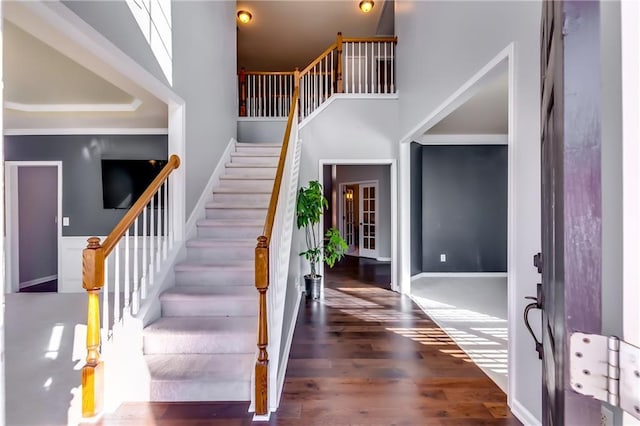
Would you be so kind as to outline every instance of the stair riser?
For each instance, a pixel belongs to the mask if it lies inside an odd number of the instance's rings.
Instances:
[[[231,162],[237,164],[265,164],[272,165],[276,167],[278,163],[278,157],[249,156],[235,156],[232,154],[231,158]]]
[[[214,208],[206,208],[206,218],[211,219],[240,219],[263,220],[266,218],[266,214],[267,210],[266,205],[264,209],[256,209]]]
[[[264,179],[256,180],[252,179],[232,180],[222,179],[220,183],[219,187],[225,189],[251,189],[263,191],[267,191],[272,192],[274,180],[270,179]]]
[[[276,174],[276,167],[264,167],[260,168],[246,167],[226,167],[225,175],[241,176],[246,177],[254,177],[267,178],[274,179]]]
[[[216,269],[215,269],[208,271],[175,271],[175,281],[177,286],[183,285],[206,286],[244,285],[252,285],[255,280],[254,272],[251,270]]]
[[[143,335],[143,350],[145,354],[182,354],[197,353],[204,354],[227,353],[246,353],[255,350],[255,336],[248,334],[231,334],[227,333],[213,334],[182,334],[155,333]]]
[[[152,380],[150,384],[150,401],[247,401],[251,399],[250,376],[247,379],[242,381],[222,380],[214,382],[194,381],[184,380],[158,381]]]
[[[187,300],[181,299],[162,299],[162,317],[183,317],[196,316],[200,317],[209,316],[249,316],[256,315],[258,303],[257,290],[255,297],[230,298],[226,297],[215,298],[207,297],[196,298]]]
[[[262,234],[263,228],[262,226],[216,226],[212,227],[206,226],[198,226],[198,236],[202,238],[256,238]]]
[[[236,152],[243,153],[248,153],[258,155],[268,154],[269,155],[279,155],[281,151],[281,147],[260,147],[258,146],[246,147],[236,146]]]
[[[270,200],[271,194],[269,193],[252,193],[248,194],[242,193],[234,193],[214,192],[213,195],[212,200],[216,202],[220,202],[239,203],[250,205],[267,206]]]
[[[223,264],[228,261],[247,260],[252,260],[254,257],[255,243],[252,245],[234,246],[230,245],[226,246],[208,247],[187,247],[187,258],[191,261],[209,261],[213,260],[217,263]]]

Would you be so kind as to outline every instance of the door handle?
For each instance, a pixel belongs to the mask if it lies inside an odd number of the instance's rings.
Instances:
[[[539,341],[532,328],[529,322],[529,314],[533,309],[543,310],[542,289],[541,284],[537,284],[537,297],[528,296],[524,299],[534,300],[534,302],[530,303],[525,307],[524,312],[524,322],[527,329],[531,335],[535,343],[535,349],[538,354],[538,358],[541,359],[543,358],[543,347],[541,341]]]

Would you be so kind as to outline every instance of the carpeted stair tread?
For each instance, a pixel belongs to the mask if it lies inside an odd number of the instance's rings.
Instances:
[[[189,247],[203,247],[201,248],[217,247],[224,246],[222,247],[235,246],[243,246],[247,245],[255,247],[256,243],[256,238],[234,239],[205,238],[193,238],[195,239],[188,240],[186,244],[188,248]]]
[[[266,189],[251,187],[240,187],[222,186],[218,186],[213,189],[213,193],[226,193],[249,194],[271,194],[271,189]]]
[[[273,142],[265,143],[254,143],[240,142],[236,142],[236,146],[239,147],[244,148],[248,147],[263,148],[281,148],[283,144],[279,143],[271,143]]]
[[[263,163],[227,163],[224,165],[228,168],[248,168],[252,169],[257,168],[269,168],[274,169],[274,174],[277,167],[277,166],[272,163],[268,163],[267,162]]]
[[[197,226],[210,227],[215,227],[217,226],[228,227],[251,226],[249,227],[258,226],[264,226],[264,220],[249,220],[227,219],[202,219],[197,222]]]
[[[204,206],[208,209],[212,209],[214,208],[221,209],[261,209],[266,210],[268,207],[268,203],[263,204],[249,203],[241,201],[210,201]]]
[[[226,338],[230,336],[246,337],[248,335],[255,337],[256,333],[257,317],[162,317],[157,320],[145,328],[144,333],[145,337],[156,335],[189,336],[218,336]]]
[[[218,263],[213,259],[206,260],[200,259],[188,259],[185,261],[175,265],[175,271],[179,272],[190,271],[252,271],[254,268],[254,260],[240,260],[231,262],[231,261],[226,260],[222,263]]]
[[[240,353],[236,354],[159,354],[145,355],[152,381],[181,381],[186,380],[202,382],[207,381],[216,382],[229,379],[238,380],[250,380],[255,359],[255,353]]]
[[[222,297],[229,296],[246,297],[257,295],[258,293],[254,286],[224,286],[214,287],[192,286],[182,286],[180,287],[174,287],[162,293],[161,298],[179,298],[190,299],[194,297]]]

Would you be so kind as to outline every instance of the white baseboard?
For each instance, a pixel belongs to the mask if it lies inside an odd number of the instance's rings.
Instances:
[[[514,416],[519,420],[526,426],[540,426],[542,422],[538,419],[517,400],[513,399],[510,408]]]
[[[234,149],[236,140],[232,137],[212,174],[189,218],[186,224],[185,229],[186,240],[194,237],[196,233],[196,228],[197,222],[205,217],[205,208],[206,204],[211,198],[214,186],[219,183],[220,177],[224,172],[226,163],[230,161],[230,154]]]
[[[282,367],[278,373],[277,382],[277,406],[279,406],[284,384],[287,366],[288,366],[288,361],[297,319],[302,296],[302,291],[299,283],[296,283],[297,291],[297,297],[295,307],[291,319],[292,326],[290,327],[285,346],[284,352],[282,355]]]
[[[391,262],[391,257],[380,257],[376,258],[377,261],[384,262]]]
[[[422,272],[411,277],[411,281],[421,278],[507,278],[507,272],[462,272],[458,273],[452,272]]]
[[[33,286],[55,280],[58,278],[58,277],[59,276],[56,274],[52,275],[38,278],[31,280],[19,283],[19,288],[21,289]]]

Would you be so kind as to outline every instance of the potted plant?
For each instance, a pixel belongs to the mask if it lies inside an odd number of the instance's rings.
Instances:
[[[328,208],[328,200],[323,196],[322,185],[317,181],[310,181],[308,187],[299,188],[296,210],[298,229],[305,228],[306,251],[299,253],[310,262],[311,273],[304,276],[305,282],[305,292],[307,297],[312,296],[314,300],[319,298],[320,292],[321,275],[317,274],[317,264],[323,260],[331,269],[336,261],[340,260],[348,249],[348,246],[336,228],[329,228],[324,236],[324,242],[320,237],[320,221],[323,210]]]

